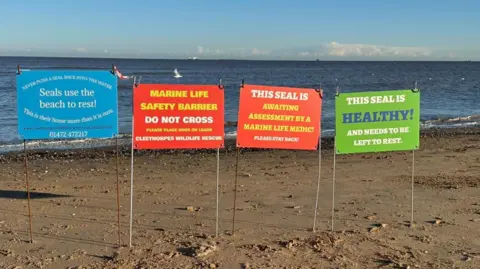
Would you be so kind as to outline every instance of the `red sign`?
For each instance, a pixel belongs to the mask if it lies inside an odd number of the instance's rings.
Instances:
[[[290,149],[316,150],[318,143],[320,132],[322,93],[313,89],[289,88],[285,87],[250,85],[245,85],[240,91],[240,101],[238,118],[237,139],[237,147],[250,148],[267,148]]]
[[[224,147],[224,95],[223,86],[213,85],[144,84],[134,88],[134,149],[179,149],[220,148]]]

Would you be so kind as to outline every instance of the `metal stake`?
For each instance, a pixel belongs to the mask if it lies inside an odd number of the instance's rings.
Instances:
[[[220,173],[219,169],[220,157],[220,148],[217,148],[217,168],[216,195],[216,229],[215,236],[218,237],[219,225],[219,181]],[[220,89],[224,89],[223,85],[222,84],[222,79],[220,79],[219,82],[219,87]]]
[[[312,231],[315,232],[316,230],[316,220],[318,205],[319,195],[321,176],[321,127],[320,129],[318,143],[318,169],[318,177],[317,186],[316,199],[314,211],[314,218]],[[323,99],[323,89],[322,91],[321,86],[320,84],[319,94],[321,99]],[[320,110],[320,115],[321,113],[321,108]]]
[[[26,185],[28,204],[29,223],[30,243],[33,243],[32,226],[32,218],[30,200],[30,193],[28,175],[28,158],[26,146],[26,140],[24,140],[24,163],[25,173]]]
[[[413,227],[414,223],[414,177],[415,159],[415,150],[412,150],[412,168],[411,185],[411,227]]]
[[[133,185],[134,179],[134,139],[133,132],[134,118],[132,115],[132,136],[131,155],[131,172],[130,191],[130,219],[129,238],[129,247],[133,246],[132,245],[132,236],[133,216],[133,191],[134,183]]]
[[[132,113],[131,134],[131,165],[130,169],[131,173],[130,188],[130,210],[129,231],[129,246],[131,249],[132,245],[132,236],[133,216],[133,189],[134,183],[133,185],[134,179],[134,101],[133,103],[134,95],[134,90],[137,85],[138,85],[136,81],[136,77],[135,75],[132,90]],[[139,82],[141,78],[142,77],[140,77]]]
[[[235,229],[236,208],[236,201],[237,187],[238,175],[239,157],[239,150],[240,150],[237,146],[236,161],[236,170],[235,174],[234,193],[234,198],[233,211],[232,230],[232,235],[234,235]]]
[[[334,229],[334,225],[335,205],[335,190],[336,170],[336,133],[335,131],[334,138],[334,147],[333,152],[334,150],[333,167],[332,186],[332,207],[331,226],[331,230],[333,233]],[[337,84],[336,89],[336,97],[338,97],[340,93],[340,88]],[[335,79],[336,81],[338,80],[336,79]]]
[[[336,168],[336,138],[334,138],[334,150],[333,167],[333,171],[332,190],[332,209],[331,230],[333,233],[334,229],[334,221],[335,203],[335,186]]]
[[[120,222],[120,196],[119,177],[119,149],[118,140],[118,136],[119,135],[115,136],[116,140],[116,181],[117,201],[117,213],[118,237],[118,244],[120,248],[121,246],[121,241]]]
[[[316,226],[316,220],[318,205],[319,195],[321,176],[321,135],[319,140],[318,157],[318,164],[319,168],[318,173],[318,179],[317,186],[316,199],[314,211],[314,217],[313,228],[313,232],[315,232]]]
[[[218,237],[219,225],[219,177],[220,173],[219,169],[220,155],[220,150],[221,149],[217,148],[217,169],[216,188],[216,234],[215,232],[216,237]]]
[[[412,167],[411,186],[411,219],[410,226],[413,227],[414,225],[414,177],[415,159],[415,150],[412,150]],[[418,92],[417,85],[417,81],[415,81],[415,85],[414,92]]]

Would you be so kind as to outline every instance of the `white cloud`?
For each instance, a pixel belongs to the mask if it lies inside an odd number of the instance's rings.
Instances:
[[[85,48],[75,48],[74,50],[79,53],[86,53],[89,51]]]
[[[298,56],[302,58],[315,57],[320,57],[325,56],[325,52],[315,51],[311,50],[313,51],[302,51],[298,52],[296,56]]]
[[[382,45],[360,44],[343,44],[336,42],[331,42],[323,46],[323,49],[328,53],[326,54],[331,56],[346,57],[350,57],[354,56],[365,57],[409,57],[413,58],[418,57],[432,56],[434,50],[430,48],[424,47],[391,46]]]
[[[210,48],[201,46],[197,46],[196,52],[188,54],[195,56],[200,54],[205,57],[216,57],[239,58],[255,58],[270,55],[272,51],[265,50],[261,50],[257,48],[250,48],[252,49],[244,48]]]
[[[328,60],[348,59],[383,60],[433,60],[462,59],[467,53],[456,50],[434,47],[412,46],[403,46],[355,43],[341,43],[333,41],[323,43],[313,46],[302,46],[277,49],[261,49],[257,47],[244,48],[224,47],[219,48],[199,46],[187,53],[188,56],[198,56],[200,53],[205,59],[212,58],[217,59],[221,58],[248,59],[289,59],[294,60],[298,59],[307,60],[321,59]],[[473,51],[469,53],[479,55],[477,51]]]
[[[109,54],[109,50],[108,49],[104,49],[104,53],[107,54]]]
[[[298,58],[306,59],[313,58],[359,58],[409,58],[432,57],[437,56],[434,49],[426,47],[389,46],[384,45],[362,44],[346,44],[335,42],[331,42],[321,44],[317,46],[309,47],[302,47],[277,50],[263,50],[254,47],[250,49],[242,48],[225,48],[221,49],[213,48],[207,48],[200,46],[197,47],[197,53],[200,53],[207,57],[224,56],[238,58],[253,58],[251,59],[267,58],[282,59],[289,58],[293,59]]]
[[[232,56],[233,55],[238,55],[235,53],[235,49],[231,48],[222,49],[218,48],[210,48],[201,46],[197,46],[197,47],[196,51],[192,53],[193,52],[188,53],[189,55],[198,56],[196,55],[201,55],[207,57],[211,56],[214,57],[222,55]]]
[[[262,51],[256,48],[253,48],[251,52],[251,54],[255,56],[258,55],[266,55],[270,54],[270,51]]]

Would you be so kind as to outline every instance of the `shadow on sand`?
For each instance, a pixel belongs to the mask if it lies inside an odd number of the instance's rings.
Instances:
[[[0,190],[0,200],[1,198],[10,199],[27,199],[27,193],[26,191],[6,190]],[[51,198],[72,197],[69,195],[64,195],[51,193],[35,192],[30,192],[30,198],[33,199]]]

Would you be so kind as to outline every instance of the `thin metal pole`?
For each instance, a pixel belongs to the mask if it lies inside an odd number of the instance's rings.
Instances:
[[[236,161],[236,170],[235,174],[234,193],[234,198],[233,211],[232,230],[232,235],[234,235],[235,229],[236,208],[236,201],[237,187],[238,175],[239,157],[239,149],[237,146]]]
[[[313,231],[314,233],[316,230],[316,220],[318,205],[319,195],[321,176],[321,136],[320,134],[318,153],[318,180],[317,185],[316,200],[315,204],[314,213]]]
[[[30,193],[28,175],[28,159],[26,145],[26,140],[24,140],[24,163],[25,173],[26,185],[28,204],[29,223],[30,243],[33,243],[32,226],[32,218],[30,200]]]
[[[335,190],[336,170],[336,133],[335,131],[334,138],[334,146],[333,153],[334,151],[333,166],[332,185],[332,203],[331,230],[333,233],[334,229],[334,225],[335,205]],[[340,93],[340,88],[337,84],[336,89],[336,97],[338,97]],[[336,79],[335,79],[336,81],[338,80]]]
[[[413,227],[414,223],[414,177],[415,159],[415,150],[412,150],[412,168],[411,185],[411,227]]]
[[[335,205],[335,186],[336,168],[336,138],[334,138],[334,150],[333,167],[333,171],[332,190],[332,209],[331,226],[331,230],[333,233],[334,229],[334,223]]]
[[[133,215],[133,195],[134,167],[134,100],[134,90],[137,84],[136,80],[136,76],[135,75],[132,90],[132,113],[131,134],[131,165],[130,169],[131,173],[130,188],[130,210],[129,231],[129,246],[131,249],[132,245],[132,237]],[[139,81],[142,78],[140,77]]]
[[[218,237],[219,225],[219,173],[220,175],[219,166],[220,154],[220,150],[221,149],[217,148],[217,169],[216,188],[216,233],[215,233],[217,238]]]
[[[132,115],[132,136],[131,155],[131,172],[130,191],[130,219],[129,238],[129,247],[133,246],[132,245],[132,236],[133,216],[133,189],[134,183],[133,185],[134,179],[134,136],[133,134],[134,118]]]
[[[118,227],[117,231],[118,235],[118,242],[119,248],[121,245],[121,240],[120,221],[120,194],[119,175],[119,151],[118,138],[118,134],[116,137],[116,182],[117,202],[117,223]]]
[[[219,229],[219,182],[220,172],[219,168],[220,164],[220,148],[217,148],[217,156],[216,154],[217,160],[217,171],[216,186],[216,229],[215,236],[218,237]],[[219,79],[219,88],[223,90],[222,79]]]
[[[412,167],[411,186],[411,218],[410,227],[414,227],[414,177],[415,159],[415,150],[412,150]],[[418,92],[417,87],[417,81],[415,81],[415,91]]]

